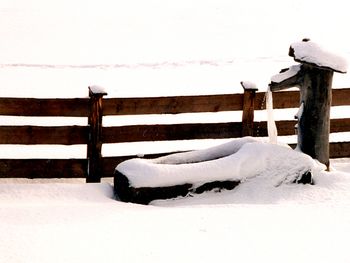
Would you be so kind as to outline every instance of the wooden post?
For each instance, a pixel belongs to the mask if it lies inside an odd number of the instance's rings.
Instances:
[[[254,108],[255,104],[256,92],[258,90],[254,84],[247,82],[241,82],[241,84],[244,90],[243,98],[243,102],[242,123],[242,137],[247,136],[253,136],[254,134]]]
[[[95,183],[100,182],[101,178],[102,168],[102,156],[101,152],[102,146],[102,138],[101,140],[102,132],[102,126],[103,108],[102,103],[104,95],[108,95],[99,88],[93,87],[89,87],[90,106],[90,110],[88,119],[89,129],[89,138],[87,150],[87,155],[88,163],[86,183]]]
[[[302,64],[297,66],[293,66],[286,70],[281,71],[279,75],[274,76],[270,85],[270,90],[275,91],[296,86],[300,88],[300,101],[301,107],[298,114],[298,146],[301,151],[324,164],[329,168],[329,144],[330,122],[330,111],[332,99],[332,81],[334,72],[346,73],[345,61],[340,57],[325,51],[308,39],[303,39],[302,42],[293,43],[290,47],[289,54],[294,60]]]
[[[300,117],[298,127],[298,145],[301,151],[309,155],[313,158],[318,160],[329,168],[329,144],[330,122],[330,110],[332,98],[332,85],[333,71],[331,70],[314,67],[315,66],[303,65],[304,81],[301,89],[300,90],[300,100],[303,105],[303,112]]]

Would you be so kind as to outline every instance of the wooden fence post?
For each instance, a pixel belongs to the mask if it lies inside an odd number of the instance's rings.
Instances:
[[[256,88],[255,84],[248,82],[243,82],[242,80],[241,84],[244,90],[243,98],[243,102],[242,123],[242,137],[247,136],[253,136],[254,134],[254,108],[257,88]]]
[[[86,183],[96,183],[101,181],[102,165],[102,156],[101,152],[102,146],[102,128],[103,106],[102,104],[103,100],[103,96],[108,94],[98,87],[89,87],[89,96],[90,100],[89,105],[89,115],[88,119],[89,129],[89,137],[87,151],[87,156],[88,162]]]

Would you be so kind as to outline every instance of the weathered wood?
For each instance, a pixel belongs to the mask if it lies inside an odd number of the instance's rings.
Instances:
[[[282,92],[274,92],[273,95],[273,108],[275,109],[294,108],[298,108],[299,106],[299,99],[300,95],[299,91],[284,91]],[[257,92],[256,97],[255,110],[261,110],[266,108],[265,105],[265,92]]]
[[[88,99],[83,98],[65,99],[46,99],[24,98],[0,98],[0,115],[19,116],[53,116],[76,117],[88,117]]]
[[[25,144],[29,145],[42,144],[60,144],[65,145],[82,144],[86,144],[88,141],[88,126],[58,126],[54,127],[38,126],[0,126],[0,144]]]
[[[103,115],[128,115],[151,114],[172,114],[192,112],[210,112],[229,111],[242,110],[243,107],[242,102],[242,94],[224,94],[220,95],[209,95],[187,96],[156,97],[132,98],[111,98],[104,99],[104,106]]]
[[[280,92],[274,92],[273,95],[274,105],[274,109],[298,108],[300,105],[300,91],[282,91]],[[332,106],[345,106],[350,105],[350,88],[345,88],[341,89],[332,89]],[[265,101],[265,92],[256,92],[255,105],[254,109],[257,110],[265,109],[264,105]]]
[[[102,171],[102,156],[101,152],[102,146],[102,118],[103,114],[102,97],[107,93],[94,93],[92,89],[89,87],[90,107],[90,111],[88,120],[89,126],[89,138],[87,148],[88,169],[87,173],[86,182],[91,183],[100,182]]]
[[[154,125],[138,125],[111,127],[103,127],[103,134],[102,139],[103,143],[135,142],[140,141],[153,141],[176,140],[203,139],[209,139],[236,138],[241,137],[241,132],[242,126],[241,122],[231,122],[229,123],[212,123],[178,124]]]
[[[343,119],[331,119],[330,122],[330,132],[332,133],[345,132],[349,132],[350,130],[350,118],[345,118]]]
[[[242,136],[253,136],[254,130],[253,131],[254,125],[254,113],[255,101],[256,93],[257,89],[248,89],[244,88],[243,101],[242,125]]]
[[[152,201],[162,199],[167,199],[174,198],[182,196],[183,197],[191,193],[201,193],[215,189],[224,189],[231,190],[241,183],[238,181],[216,181],[205,183],[203,185],[194,187],[192,184],[186,183],[181,185],[177,185],[160,187],[142,187],[138,188],[132,187],[129,184],[128,178],[117,170],[116,169],[114,179],[114,190],[115,194],[119,197],[121,201],[148,205]]]
[[[332,89],[332,106],[349,106],[350,104],[350,88],[346,88],[342,89]]]
[[[310,66],[303,65],[304,82],[300,90],[301,97],[300,100],[303,105],[303,112],[298,122],[298,143],[301,151],[309,155],[313,158],[318,160],[329,168],[329,144],[330,122],[330,110],[332,98],[332,87],[333,71]]]
[[[295,135],[295,126],[297,122],[298,121],[292,120],[287,120],[283,121],[275,121],[278,132],[278,135],[281,136]],[[267,137],[268,135],[267,122],[265,121],[261,121],[263,122],[254,122],[254,132],[253,136],[256,137]]]
[[[86,174],[87,160],[85,159],[0,159],[0,178],[28,178],[32,179],[37,178],[85,178]]]
[[[336,142],[338,143],[333,142],[329,144],[330,154],[330,158],[341,158],[350,157],[350,142]]]

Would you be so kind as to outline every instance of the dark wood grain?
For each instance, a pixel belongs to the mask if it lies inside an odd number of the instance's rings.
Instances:
[[[176,140],[203,139],[235,138],[240,137],[242,126],[241,122],[233,122],[229,123],[205,123],[183,124],[152,125],[138,125],[114,127],[103,127],[102,143],[136,142],[139,141],[153,141]]]
[[[0,159],[0,178],[64,178],[85,178],[86,174],[87,160],[85,159]]]
[[[106,115],[128,115],[151,114],[172,114],[192,112],[210,112],[229,111],[242,110],[243,106],[242,101],[243,94],[223,94],[221,95],[209,95],[187,96],[158,97],[140,98],[110,98],[104,99],[103,114]]]
[[[19,116],[53,116],[76,117],[88,117],[88,106],[89,98],[62,99],[46,99],[24,98],[0,98],[0,115]]]
[[[23,144],[27,145],[44,144],[59,144],[66,145],[83,144],[87,144],[88,140],[88,126],[59,126],[55,127],[37,126],[0,126],[0,144]]]

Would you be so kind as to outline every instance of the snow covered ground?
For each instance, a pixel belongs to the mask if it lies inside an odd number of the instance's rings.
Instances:
[[[22,97],[85,97],[88,93],[87,87],[94,84],[104,87],[110,96],[148,96],[231,93],[241,92],[240,81],[245,80],[255,82],[260,90],[265,90],[271,76],[295,63],[287,56],[289,45],[306,37],[350,58],[350,40],[346,33],[349,25],[347,2],[340,0],[329,1],[231,0],[127,1],[92,0],[88,1],[2,0],[0,4],[0,88],[1,96]],[[114,199],[112,184],[108,181],[101,184],[85,184],[80,180],[0,180],[0,262],[190,262],[194,261],[215,262],[237,261],[242,262],[349,262],[348,244],[350,233],[350,159],[331,160],[333,172],[322,172],[315,177],[315,185],[294,185],[286,184],[276,187],[262,178],[252,178],[232,191],[213,192],[180,199],[154,202],[149,206],[122,203]],[[1,157],[61,157],[85,157],[86,148],[58,146],[54,153],[51,148],[21,147],[19,151],[12,146],[1,148]],[[0,124],[26,123],[50,125],[50,119],[43,120],[23,118],[1,117]],[[334,74],[334,88],[350,87],[349,74]],[[122,146],[124,153],[155,148],[149,144],[130,144]],[[231,120],[241,116],[224,113],[215,116],[205,115],[200,118]],[[85,124],[86,120],[80,118],[66,119],[54,123]],[[140,122],[169,122],[164,117],[152,116],[148,121],[140,118]],[[349,108],[343,107],[332,112],[336,117],[348,114]],[[295,113],[275,111],[275,117],[292,118]],[[194,142],[196,148],[211,146],[219,142]],[[106,145],[105,156],[113,151],[113,145]],[[190,120],[193,116],[187,115],[175,118]],[[166,148],[178,147],[168,142]],[[266,118],[264,113],[258,114],[257,118]],[[116,122],[107,118],[106,124]],[[130,120],[120,118],[125,124]]]
[[[205,193],[201,195],[170,201],[155,202],[152,206],[143,206],[115,201],[111,184],[106,183],[100,184],[45,183],[41,184],[0,184],[0,211],[1,217],[0,262],[138,262],[190,262],[195,261],[214,262],[223,262],[237,260],[244,262],[349,262],[348,244],[350,229],[350,174],[338,171],[319,175],[315,185],[284,185],[277,187],[267,184],[262,180],[249,180],[235,190],[218,193]]]

